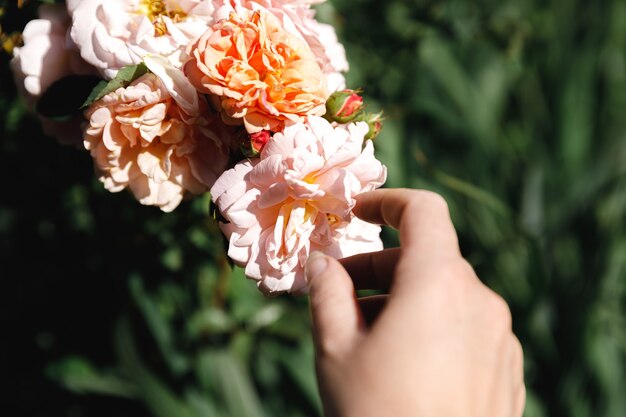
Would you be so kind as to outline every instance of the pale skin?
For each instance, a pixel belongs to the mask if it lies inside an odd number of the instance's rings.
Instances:
[[[399,231],[401,247],[344,259],[340,262],[319,253],[312,254],[306,268],[313,324],[318,380],[326,417],[520,417],[525,403],[522,348],[511,327],[511,314],[505,301],[482,283],[460,253],[457,236],[444,199],[429,191],[391,189],[375,191],[358,196],[354,213],[364,220],[393,227]],[[388,295],[374,298],[356,299],[355,289],[383,289]]]

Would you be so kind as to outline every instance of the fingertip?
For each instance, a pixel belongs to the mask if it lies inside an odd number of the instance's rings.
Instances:
[[[321,252],[316,251],[310,254],[305,266],[305,275],[308,287],[310,291],[313,282],[317,278],[324,273],[328,266],[328,257]]]
[[[319,304],[335,303],[338,304],[343,303],[353,298],[355,291],[354,285],[348,273],[339,261],[320,252],[313,252],[309,257],[305,266],[305,275],[311,299],[314,309]]]
[[[305,266],[305,275],[308,283],[314,338],[318,354],[324,356],[337,356],[349,349],[362,326],[363,321],[357,303],[353,284],[349,275],[337,260],[321,253],[315,251],[309,257]]]
[[[359,218],[367,222],[391,226],[399,231],[400,239],[403,247],[412,249],[426,256],[458,253],[458,238],[451,219],[448,205],[442,196],[430,191],[424,190],[398,189],[378,189],[355,196],[356,203],[353,212]]]

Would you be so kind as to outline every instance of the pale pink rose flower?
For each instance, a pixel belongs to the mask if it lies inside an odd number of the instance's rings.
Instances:
[[[162,210],[168,212],[176,208],[186,194],[199,194],[207,191],[227,166],[228,158],[227,144],[230,139],[230,131],[220,121],[218,116],[210,112],[204,98],[198,97],[192,86],[178,86],[187,79],[173,75],[173,70],[163,66],[159,67],[159,59],[146,62],[163,80],[153,73],[149,73],[132,82],[128,87],[119,89],[107,95],[91,106],[85,114],[88,120],[84,136],[84,146],[91,152],[99,178],[108,191],[117,192],[128,187],[141,204],[157,206]],[[195,99],[189,97],[185,91],[194,91]]]
[[[368,140],[363,148],[364,136],[369,130],[365,122],[335,127],[321,117],[309,117],[307,123],[288,124],[282,133],[276,133],[265,146],[259,159],[242,161],[222,175],[211,189],[212,198],[227,222],[220,225],[229,239],[228,254],[237,265],[245,266],[245,276],[258,281],[258,286],[264,293],[305,292],[304,265],[311,251],[320,251],[336,258],[383,249],[378,226],[366,223],[354,217],[352,212],[357,194],[372,190],[382,185],[386,177],[386,168],[375,158],[372,142]]]
[[[119,69],[125,66],[140,63],[146,54],[156,54],[166,57],[173,63],[180,63],[180,56],[189,42],[201,35],[212,21],[214,10],[213,2],[209,0],[72,0],[68,4],[73,23],[71,34],[72,38],[79,47],[83,58],[99,69],[106,78],[113,78]]]
[[[320,62],[324,71],[327,75],[328,89],[333,92],[342,90],[346,88],[346,82],[343,73],[348,71],[349,67],[344,46],[339,41],[335,29],[332,25],[320,23],[313,19],[309,19],[304,21],[300,30],[307,41],[318,58],[318,62]]]
[[[326,89],[326,79],[307,44],[301,39],[284,30],[280,22],[273,14],[262,11],[255,12],[243,10],[241,15],[234,12],[208,29],[200,38],[187,49],[188,58],[183,70],[191,82],[200,92],[213,95],[224,121],[233,125],[243,124],[248,133],[255,133],[263,130],[280,131],[286,121],[300,122],[310,115],[324,115],[325,103],[329,95]]]
[[[30,108],[33,109],[41,95],[55,82],[69,75],[85,75],[98,73],[95,69],[83,61],[78,50],[68,37],[70,19],[62,5],[41,5],[38,11],[39,18],[30,21],[24,29],[23,36],[24,46],[14,48],[14,56],[10,63],[18,90]],[[60,121],[39,116],[44,133],[56,139],[62,144],[81,145],[81,131],[80,126],[82,118],[78,116],[68,120]]]
[[[62,5],[42,5],[39,9],[39,19],[30,20],[23,30],[23,46],[15,48],[11,66],[19,89],[31,105],[55,82],[66,76],[76,74],[82,75],[95,73],[94,69],[82,60],[78,51],[67,38],[70,20]]]
[[[315,18],[315,10],[311,9],[310,5],[321,3],[326,0],[216,0],[215,21],[225,18],[233,11],[240,13],[244,10],[265,10],[277,16],[286,30],[293,34],[302,38],[313,52],[320,67],[327,77],[327,89],[331,92],[345,89],[345,78],[342,73],[348,71],[349,67],[344,47],[338,40],[334,27],[330,25],[319,23]]]
[[[76,8],[83,0],[66,0],[66,5],[68,13],[71,15]]]

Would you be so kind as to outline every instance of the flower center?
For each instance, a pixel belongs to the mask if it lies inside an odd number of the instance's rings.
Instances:
[[[183,21],[188,16],[181,8],[176,5],[172,5],[173,2],[166,2],[166,0],[140,0],[139,12],[147,17],[152,23],[155,29],[155,36],[161,36],[167,34],[168,32],[166,24],[163,18],[166,17],[170,18],[174,23]]]
[[[336,215],[327,213],[326,216],[329,226],[332,228],[336,225],[342,222],[342,220],[337,216]]]

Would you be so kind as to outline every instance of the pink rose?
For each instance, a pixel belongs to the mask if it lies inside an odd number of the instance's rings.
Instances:
[[[323,115],[328,94],[325,87],[325,77],[306,43],[299,38],[285,31],[276,17],[264,11],[256,12],[245,11],[241,16],[233,12],[227,19],[221,20],[210,28],[193,44],[187,50],[190,59],[184,64],[184,71],[191,82],[200,92],[212,94],[221,110],[224,121],[232,125],[243,124],[249,134],[265,130],[280,131],[286,121],[301,121],[309,115]]]
[[[155,54],[168,57],[172,63],[180,62],[180,56],[187,44],[205,31],[212,18],[214,10],[213,2],[209,0],[86,0],[79,1],[73,0],[68,3],[73,23],[71,34],[72,38],[80,48],[81,54],[85,60],[95,66],[108,78],[113,78],[119,69],[127,65],[140,63],[146,54]]]
[[[334,27],[328,24],[320,23],[313,19],[306,19],[299,30],[300,30],[316,55],[321,66],[328,77],[328,87],[330,91],[338,91],[346,88],[345,78],[342,73],[347,72],[349,67],[344,46],[339,41]]]
[[[88,120],[84,137],[84,144],[94,158],[96,170],[105,186],[110,192],[117,192],[128,187],[141,204],[157,206],[167,212],[176,208],[186,194],[199,194],[207,191],[227,166],[228,152],[226,144],[230,139],[230,131],[208,110],[205,100],[199,97],[191,85],[179,85],[187,79],[175,76],[172,69],[160,65],[159,59],[147,60],[147,65],[163,79],[150,72],[134,81],[127,87],[116,90],[92,105],[86,113]],[[188,95],[189,90],[193,92],[194,98]]]
[[[368,140],[363,148],[363,139],[369,128],[364,122],[336,128],[321,117],[309,117],[307,124],[299,123],[287,125],[282,133],[276,133],[263,148],[260,159],[243,161],[224,173],[211,189],[212,198],[227,222],[221,227],[229,239],[229,256],[239,265],[244,266],[247,277],[257,280],[260,288],[264,293],[305,292],[304,265],[310,253],[317,250],[338,258],[364,252],[379,250],[383,247],[379,237],[380,227],[357,220],[351,212],[358,194],[372,190],[382,185],[386,177],[386,169],[374,156],[372,143]]]
[[[14,48],[14,55],[11,64],[18,87],[29,103],[32,106],[42,94],[55,82],[66,76],[74,74],[90,74],[96,71],[83,61],[74,45],[67,42],[67,33],[69,28],[70,20],[63,6],[57,5],[42,5],[39,9],[39,19],[30,20],[24,29],[23,34],[24,46]]]
[[[39,9],[39,19],[31,20],[24,29],[23,34],[24,46],[14,48],[14,56],[10,63],[18,89],[30,108],[34,107],[41,95],[55,82],[69,75],[82,75],[98,73],[95,69],[82,60],[79,53],[74,44],[68,41],[68,34],[70,19],[62,5],[42,5]],[[39,115],[44,133],[55,138],[62,144],[81,145],[81,131],[80,126],[82,118],[77,116],[65,121],[52,120]]]

